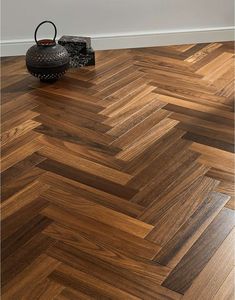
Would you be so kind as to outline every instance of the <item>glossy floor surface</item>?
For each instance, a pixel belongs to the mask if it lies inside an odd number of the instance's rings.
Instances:
[[[233,138],[234,56],[232,43],[214,43],[96,52],[97,66],[68,71],[64,78],[54,84],[41,83],[26,72],[23,57],[3,58],[2,64],[2,299],[60,299],[185,299],[228,300],[233,299],[233,241],[232,230],[234,225],[233,170]]]

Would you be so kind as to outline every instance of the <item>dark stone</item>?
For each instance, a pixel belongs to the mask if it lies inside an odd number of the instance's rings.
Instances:
[[[85,46],[86,48],[90,48],[91,46],[91,39],[90,37],[86,37],[70,36],[62,36],[58,42],[59,42],[59,44],[63,43],[67,44],[68,43],[75,44],[82,47]]]
[[[95,53],[93,49],[92,48],[88,48],[87,51],[86,56],[87,60],[86,58],[86,62],[85,66],[88,66],[95,65]]]
[[[70,67],[78,67],[95,65],[95,53],[93,49],[91,47],[91,39],[88,37],[65,36],[64,36],[62,36],[58,42],[61,45],[65,47],[69,54],[70,58]]]

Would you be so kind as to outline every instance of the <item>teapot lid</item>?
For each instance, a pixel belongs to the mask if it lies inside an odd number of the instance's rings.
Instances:
[[[43,40],[38,40],[37,43],[38,46],[42,46],[46,47],[51,46],[55,46],[56,44],[55,40],[47,39],[41,39]]]

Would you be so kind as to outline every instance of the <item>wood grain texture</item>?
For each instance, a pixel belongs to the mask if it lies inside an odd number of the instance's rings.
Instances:
[[[214,220],[207,228],[196,242],[190,249],[187,253],[176,266],[171,273],[164,282],[163,285],[164,286],[183,294],[190,286],[195,277],[200,273],[204,266],[209,260],[213,255],[215,251],[221,244],[224,239],[230,232],[234,226],[234,211],[224,208],[220,213]]]
[[[10,57],[2,59],[1,90],[2,95],[1,114],[2,129],[1,133],[2,225],[2,299],[59,299],[130,299],[161,300],[198,299],[213,300],[232,299],[234,293],[232,288],[233,242],[232,229],[234,222],[234,139],[233,135],[234,117],[234,74],[233,70],[234,58],[232,42],[118,50],[97,51],[95,66],[68,71],[61,80],[53,84],[42,83],[28,74],[25,67],[25,57]]]
[[[231,278],[233,274],[233,263],[234,249],[233,245],[234,239],[234,231],[232,231],[227,237],[211,259],[207,264],[204,269],[199,275],[193,283],[189,290],[184,295],[183,299],[208,299],[228,299],[233,298],[233,290],[234,286],[233,281],[235,277]],[[220,262],[218,265],[218,261]]]

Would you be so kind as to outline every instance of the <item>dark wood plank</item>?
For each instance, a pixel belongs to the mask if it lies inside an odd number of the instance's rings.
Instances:
[[[48,254],[64,263],[69,265],[74,268],[86,273],[87,272],[92,275],[118,288],[123,289],[129,293],[134,295],[140,298],[145,294],[146,299],[153,299],[157,296],[159,299],[165,299],[166,297],[170,299],[180,299],[180,295],[172,291],[168,290],[161,286],[156,284],[153,285],[149,280],[138,276],[138,274],[134,274],[131,272],[123,272],[120,268],[110,265],[105,262],[98,259],[92,256],[76,250],[72,247],[61,243],[59,243],[57,248],[48,249]]]
[[[220,245],[230,232],[234,226],[234,211],[224,208],[221,212],[215,219],[207,228],[198,240],[176,266],[170,274],[168,278],[163,282],[163,286],[183,294],[189,288],[193,281],[213,255]]]
[[[164,246],[159,252],[154,259],[154,260],[163,265],[167,265],[173,269],[176,265],[192,246],[197,239],[209,225],[213,220],[226,203],[228,201],[229,197],[223,194],[212,192],[204,202],[198,208],[191,216],[184,225],[180,227],[176,234]]]
[[[39,163],[39,167],[45,170],[54,172],[55,173],[66,177],[76,181],[76,180],[84,184],[101,190],[114,195],[121,197],[125,199],[130,199],[136,192],[136,190],[131,188],[125,187],[121,185],[108,180],[106,180],[101,177],[96,176],[89,174],[85,172],[68,166],[49,159],[47,159],[45,163],[43,162]]]

